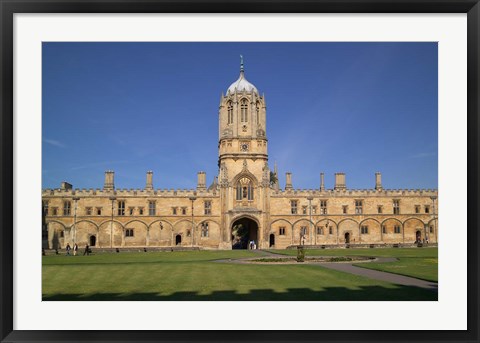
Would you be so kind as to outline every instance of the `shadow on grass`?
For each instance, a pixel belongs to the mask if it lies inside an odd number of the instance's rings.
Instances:
[[[379,286],[367,286],[356,289],[349,289],[342,287],[330,287],[320,291],[307,288],[301,288],[289,289],[285,292],[276,292],[270,289],[256,289],[252,290],[248,293],[239,293],[236,291],[214,291],[209,294],[200,294],[197,292],[176,292],[172,294],[163,294],[154,292],[148,293],[106,293],[84,294],[63,294],[43,295],[43,301],[306,301],[416,301],[438,301],[438,293],[430,290],[407,286],[396,285],[392,288],[388,288]]]
[[[362,264],[358,263],[360,264],[353,264],[353,266],[366,269],[371,270],[387,273],[389,273],[397,275],[404,276],[421,280],[432,283],[432,288],[438,289],[438,275],[437,278],[431,278],[420,275],[412,275],[412,273],[407,273],[396,270],[390,270],[386,268],[382,268],[381,266],[378,268],[372,267],[368,265]],[[376,262],[371,265],[376,266]],[[437,272],[438,274],[438,270],[437,268]]]

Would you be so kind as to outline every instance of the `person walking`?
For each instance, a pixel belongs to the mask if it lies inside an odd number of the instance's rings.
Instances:
[[[77,243],[75,243],[73,249],[73,255],[76,256],[77,255],[78,247]]]
[[[70,252],[71,248],[69,244],[70,243],[67,243],[66,250],[66,255],[69,256],[70,256]]]
[[[89,253],[89,246],[90,245],[86,244],[84,253],[83,254],[83,255],[87,255],[88,257]]]

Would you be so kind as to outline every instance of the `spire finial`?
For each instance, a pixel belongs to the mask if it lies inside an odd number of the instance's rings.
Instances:
[[[244,66],[243,57],[244,56],[240,55],[240,72],[242,72],[243,74],[244,70]]]

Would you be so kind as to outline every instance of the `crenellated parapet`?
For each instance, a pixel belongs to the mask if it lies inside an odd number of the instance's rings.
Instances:
[[[284,190],[279,189],[279,187],[272,187],[271,194],[272,197],[287,196],[306,197],[310,196],[329,197],[360,197],[377,196],[391,197],[414,196],[438,196],[438,190],[434,189],[385,189],[382,185],[381,172],[375,172],[375,188],[371,189],[348,189],[346,183],[346,174],[342,172],[336,173],[334,175],[334,179],[335,181],[333,189],[325,189],[324,172],[320,173],[320,185],[319,189],[297,189],[293,188],[291,172],[286,172],[286,181]]]
[[[114,191],[108,191],[101,189],[62,189],[46,189],[42,190],[42,197],[109,197],[113,196],[130,197],[188,197],[192,196],[209,197],[214,197],[218,195],[215,189],[206,190],[188,189],[156,189],[152,190],[138,189],[117,189]]]
[[[374,196],[376,197],[381,196],[390,197],[413,196],[438,196],[438,190],[434,189],[361,189],[333,189],[331,190],[327,189],[323,190],[313,189],[301,189],[273,190],[272,188],[271,195],[273,197],[286,197],[290,196],[303,197],[313,196],[326,197],[363,197]]]
[[[115,188],[114,179],[114,171],[108,169],[105,173],[105,181],[103,189],[95,188],[85,189],[73,188],[72,184],[65,181],[61,182],[60,188],[46,189],[42,189],[42,197],[127,197],[188,197],[192,196],[209,197],[213,197],[217,196],[218,184],[216,177],[210,187],[206,188],[206,173],[202,171],[198,173],[198,181],[196,189],[154,189],[153,184],[153,171],[147,171],[146,176],[146,185],[144,189],[122,188]]]
[[[149,196],[172,197],[177,196],[181,197],[190,196],[217,196],[216,189],[210,187],[207,189],[156,189],[151,190],[145,189],[117,189],[113,191],[96,188],[84,189],[65,189],[59,188],[42,190],[42,196],[50,196],[71,197],[76,196],[85,197],[89,196],[108,197],[113,195],[120,196]],[[322,190],[314,189],[292,189],[282,190],[271,189],[270,197],[291,197],[289,196],[304,197],[314,196],[323,197],[365,197],[372,196],[376,197],[380,196],[391,197],[414,196],[438,196],[438,190],[434,189],[384,189],[380,190],[372,189],[346,189],[340,190],[326,189]]]

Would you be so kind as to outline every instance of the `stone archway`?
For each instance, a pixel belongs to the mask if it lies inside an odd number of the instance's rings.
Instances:
[[[417,230],[415,234],[415,243],[421,243],[422,241],[422,234],[421,230]]]
[[[269,239],[269,247],[271,248],[275,246],[275,234],[271,233],[273,234],[270,234]]]
[[[254,241],[258,249],[259,246],[259,238],[258,225],[256,221],[247,217],[243,217],[234,221],[231,228],[232,236],[232,249],[249,249],[249,242]]]

